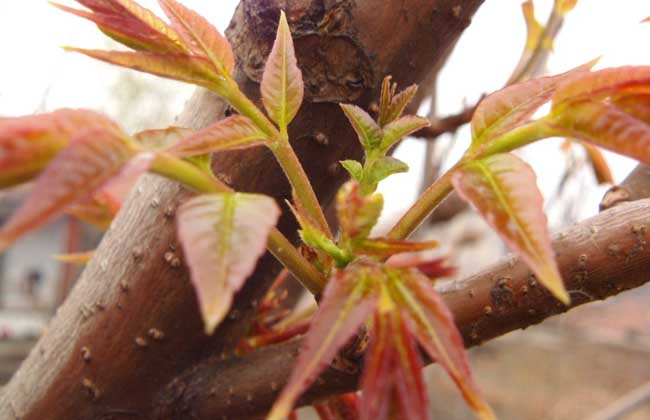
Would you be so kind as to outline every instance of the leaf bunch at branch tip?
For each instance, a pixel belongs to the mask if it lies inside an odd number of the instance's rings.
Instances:
[[[288,414],[299,396],[336,357],[337,352],[346,344],[362,324],[373,319],[362,382],[361,419],[383,420],[391,418],[389,413],[396,409],[406,418],[428,419],[426,395],[422,379],[422,366],[416,342],[420,344],[430,357],[446,369],[479,417],[483,419],[494,418],[488,406],[484,402],[472,378],[460,335],[448,310],[431,285],[429,279],[413,269],[389,267],[369,260],[359,260],[334,275],[326,287],[319,310],[315,315],[289,381],[267,419],[279,420]]]
[[[269,233],[279,218],[280,209],[272,198],[258,194],[223,193],[219,194],[204,194],[191,199],[179,207],[177,214],[178,235],[197,295],[202,316],[204,321],[206,334],[211,334],[224,318],[230,308],[234,294],[241,288],[248,277],[253,271],[259,258],[264,253]]]
[[[390,77],[386,77],[383,81],[378,121],[374,120],[366,111],[356,105],[348,104],[340,104],[342,109],[355,131],[364,149],[365,155],[364,164],[351,160],[341,161],[342,166],[349,172],[352,178],[360,183],[362,194],[369,194],[375,191],[379,182],[393,174],[408,171],[408,165],[395,158],[386,156],[389,150],[403,138],[431,124],[427,119],[416,116],[401,116],[405,108],[415,95],[418,88],[414,85],[396,95],[396,85],[390,83]]]
[[[234,67],[234,54],[227,40],[203,17],[174,0],[159,0],[160,5],[171,21],[170,25],[151,12],[131,0],[77,0],[91,11],[73,9],[66,6],[54,4],[59,8],[92,21],[108,36],[134,50],[129,52],[121,51],[104,51],[75,48],[66,48],[109,63],[213,89],[222,93],[227,93],[227,82]]]

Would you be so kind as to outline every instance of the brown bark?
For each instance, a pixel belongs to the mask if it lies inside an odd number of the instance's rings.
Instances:
[[[173,211],[188,193],[172,182],[149,176],[140,182],[105,237],[93,259],[41,339],[0,397],[0,419],[145,419],[158,417],[155,395],[176,376],[211,356],[226,355],[246,330],[250,316],[278,270],[278,264],[267,254],[236,299],[228,318],[211,338],[204,335],[195,300],[174,234]],[[429,70],[439,67],[482,0],[386,0],[379,8],[374,0],[242,0],[231,23],[229,36],[239,60],[235,78],[251,97],[257,98],[259,76],[272,41],[280,7],[285,8],[296,38],[296,47],[305,76],[308,97],[289,133],[323,204],[329,203],[345,177],[337,161],[361,156],[358,141],[335,102],[352,101],[364,105],[377,96],[378,83],[385,74],[392,74],[400,86],[420,81]],[[262,149],[220,154],[214,161],[216,172],[238,190],[262,192],[274,196],[280,202],[289,197],[289,186],[269,153]],[[223,115],[226,106],[212,94],[199,90],[188,104],[178,124],[199,129]],[[292,237],[296,229],[286,211],[279,228]]]
[[[650,254],[646,249],[650,234],[647,215],[650,210],[650,198],[615,207],[570,228],[557,235],[553,242],[559,266],[572,300],[570,307],[564,306],[540,286],[525,264],[517,258],[510,256],[472,276],[439,288],[454,315],[467,346],[472,346],[514,330],[536,324],[549,317],[586,303],[606,298],[648,282],[647,268],[650,264]],[[198,418],[214,418],[218,414],[230,419],[252,418],[265,412],[286,382],[300,347],[301,339],[294,340],[265,348],[238,359],[230,359],[220,364],[204,364],[189,372],[168,390],[163,399],[176,402],[172,407],[186,407],[186,415],[194,415]],[[336,393],[348,392],[357,388],[358,376],[329,368],[300,400],[304,405]],[[172,418],[183,418],[178,411],[165,412]]]

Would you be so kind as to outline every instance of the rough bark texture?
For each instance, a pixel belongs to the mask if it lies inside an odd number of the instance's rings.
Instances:
[[[472,346],[519,328],[524,328],[579,305],[602,299],[639,286],[650,281],[647,271],[650,261],[650,254],[647,249],[650,232],[647,215],[650,210],[650,198],[615,207],[558,234],[553,242],[562,275],[573,302],[569,307],[564,306],[540,286],[524,263],[512,256],[467,278],[439,288],[451,309],[467,346]],[[300,347],[301,339],[294,340],[265,348],[239,359],[231,359],[221,365],[204,365],[179,380],[182,384],[187,405],[196,418],[215,418],[218,414],[230,419],[252,418],[265,412],[286,382]],[[303,397],[301,402],[306,404],[333,394],[352,391],[358,386],[358,376],[329,368]]]
[[[188,194],[176,184],[148,176],[140,182],[102,242],[95,257],[41,339],[0,397],[0,419],[133,419],[168,418],[162,408],[176,407],[176,418],[190,419],[192,408],[174,404],[188,404],[181,387],[173,387],[177,393],[159,408],[155,396],[181,373],[208,359],[227,355],[244,332],[254,308],[279,268],[268,254],[238,296],[229,317],[212,337],[204,336],[194,294],[174,234],[173,211]],[[240,3],[228,32],[239,60],[235,76],[245,92],[257,99],[259,76],[274,35],[280,7],[285,9],[296,36],[296,47],[307,85],[307,100],[291,128],[291,136],[322,203],[327,204],[345,177],[337,161],[361,156],[358,142],[335,102],[352,101],[365,105],[377,95],[378,82],[388,73],[402,86],[420,81],[426,73],[440,65],[482,0],[386,0],[378,8],[375,0],[245,0]],[[282,201],[289,196],[289,187],[268,151],[261,149],[225,153],[215,158],[214,165],[219,176],[239,190],[264,192]],[[221,116],[226,110],[222,102],[209,93],[199,90],[187,105],[177,124],[200,129]],[[296,230],[286,211],[279,227],[288,234]]]

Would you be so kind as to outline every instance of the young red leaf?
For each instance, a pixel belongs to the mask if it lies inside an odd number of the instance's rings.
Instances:
[[[478,161],[472,161],[458,169],[453,175],[452,182],[461,197],[475,206],[482,216],[511,248],[521,256],[538,278],[541,283],[552,292],[554,296],[566,304],[570,301],[556,264],[547,225],[547,220],[543,210],[543,198],[536,186],[536,178],[532,168],[513,154],[497,154]]]
[[[438,242],[436,241],[413,242],[387,238],[373,238],[360,241],[355,247],[355,251],[360,254],[374,256],[389,257],[396,254],[418,252],[429,250],[438,247]]]
[[[405,109],[407,105],[411,102],[418,90],[418,85],[411,85],[393,97],[390,103],[385,120],[387,122],[391,122],[395,120],[401,116]]]
[[[339,190],[337,196],[337,213],[341,236],[340,243],[346,243],[349,241],[362,240],[368,237],[372,229],[376,225],[383,208],[383,196],[380,194],[362,195],[360,191],[360,185],[356,182],[352,181],[345,184]]]
[[[380,128],[371,116],[365,111],[356,105],[346,104],[339,104],[358,136],[362,145],[367,149],[373,148],[380,144],[382,137],[382,133]]]
[[[143,8],[136,3],[130,0],[76,0],[93,12],[74,9],[60,4],[52,3],[55,7],[94,22],[102,32],[117,41],[129,47],[139,51],[166,52],[184,52],[188,50],[182,43],[178,34],[163,21],[154,15],[150,10]]]
[[[425,118],[416,116],[404,116],[390,123],[383,128],[383,134],[381,142],[381,150],[387,150],[400,140],[418,130],[429,126],[430,124],[429,120]]]
[[[191,199],[179,207],[177,214],[178,234],[197,294],[205,326],[206,334],[211,334],[226,314],[231,304],[233,296],[242,286],[254,269],[258,259],[265,251],[268,235],[280,215],[280,209],[272,198],[257,194],[223,193],[201,195]]]
[[[650,66],[624,66],[626,67],[610,68],[592,72],[584,72],[577,77],[564,82],[553,97],[554,108],[566,102],[572,102],[589,99],[592,100],[605,97],[625,91],[632,94],[636,91],[646,91],[650,85]]]
[[[379,126],[383,127],[401,116],[404,110],[414,97],[418,89],[417,85],[411,85],[398,94],[394,94],[398,85],[390,83],[391,76],[386,76],[383,82],[380,103],[380,110],[378,120]]]
[[[177,127],[169,127],[162,129],[151,129],[142,131],[137,133],[133,136],[137,143],[145,149],[154,151],[172,148],[175,144],[195,133],[193,130],[187,128]]]
[[[578,139],[592,143],[615,152],[629,156],[646,163],[650,163],[650,125],[641,120],[622,111],[615,106],[602,102],[584,100],[559,108],[558,112],[553,112],[548,120],[553,132],[559,135]]]
[[[472,135],[472,143],[474,147],[488,142],[526,122],[543,104],[550,100],[560,84],[588,71],[596,63],[594,61],[559,75],[532,79],[504,88],[489,95],[480,102],[475,111],[471,121]]]
[[[186,82],[217,90],[223,81],[215,75],[210,62],[206,58],[192,56],[180,53],[176,54],[164,54],[153,52],[136,52],[114,51],[92,50],[69,47],[64,47],[68,51],[77,52],[108,63],[163,77]]]
[[[628,94],[621,97],[615,96],[611,98],[611,102],[623,111],[643,121],[648,124],[650,124],[650,93],[637,93],[635,94]]]
[[[232,49],[226,38],[221,35],[217,29],[202,16],[174,0],[159,0],[160,5],[171,21],[173,27],[180,35],[190,49],[194,54],[208,58],[214,65],[220,74],[225,75],[230,75],[234,69],[235,61]]]
[[[304,84],[301,71],[298,67],[289,26],[285,15],[282,10],[278,27],[276,38],[266,64],[261,83],[261,93],[264,106],[270,118],[277,123],[281,129],[285,129],[297,113],[303,101],[304,89]]]
[[[70,145],[60,153],[40,175],[28,198],[0,230],[0,252],[19,237],[45,224],[66,210],[69,205],[92,194],[118,173],[121,169],[135,154],[134,150],[125,143],[123,138],[105,130],[98,129],[85,132],[71,141]]]
[[[249,147],[260,143],[266,139],[266,135],[247,117],[239,115],[233,115],[218,122],[178,142],[168,149],[168,152],[176,156],[185,157],[200,155],[221,150]]]
[[[325,289],[318,312],[314,316],[310,329],[306,336],[299,356],[288,383],[268,415],[267,420],[282,420],[289,414],[298,398],[328,365],[333,360],[337,353],[354,334],[372,312],[376,304],[376,294],[369,284],[378,273],[372,273],[373,268],[361,265],[354,268],[338,272],[329,281]]]
[[[391,310],[377,313],[374,320],[373,329],[364,367],[364,374],[362,379],[361,420],[386,420],[393,418],[390,414],[396,411],[403,419],[424,420],[429,419],[426,390],[422,376],[422,365],[418,350],[402,315],[402,309],[392,308]]]
[[[468,403],[480,418],[486,420],[495,418],[490,408],[483,399],[473,379],[463,344],[462,338],[453,320],[453,316],[444,302],[436,292],[432,285],[431,280],[415,270],[406,270],[402,269],[390,276],[392,280],[389,284],[391,295],[395,301],[399,303],[410,320],[407,324],[411,334],[415,336],[420,344],[430,357],[444,368],[457,385]]]
[[[119,131],[116,125],[103,115],[91,111],[83,110],[62,109],[50,113],[0,120],[0,188],[14,186],[35,176],[70,142],[71,138],[89,130],[100,129]]]

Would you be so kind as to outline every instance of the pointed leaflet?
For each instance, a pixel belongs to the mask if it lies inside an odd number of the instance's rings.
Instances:
[[[205,326],[206,334],[211,334],[226,314],[231,304],[233,296],[242,286],[254,269],[258,259],[264,253],[269,232],[276,223],[280,213],[280,209],[272,198],[258,194],[223,193],[200,195],[184,203],[178,210],[177,216],[178,234],[197,294]]]
[[[376,297],[369,284],[377,274],[372,267],[356,266],[336,273],[329,281],[325,289],[319,309],[313,318],[311,326],[304,340],[298,359],[288,383],[275,403],[267,420],[282,420],[289,414],[298,398],[328,365],[333,360],[337,353],[349,340],[374,309]]]
[[[192,135],[194,131],[188,128],[176,127],[170,127],[162,129],[151,129],[142,131],[137,133],[133,136],[137,143],[147,150],[161,150],[171,148],[180,141]]]
[[[68,51],[77,52],[108,63],[167,78],[186,82],[213,89],[217,88],[222,81],[215,76],[209,61],[203,58],[182,54],[163,54],[151,52],[134,52],[91,50],[69,47],[64,47]]]
[[[552,112],[548,121],[554,133],[558,135],[579,139],[622,154],[632,157],[645,163],[650,163],[650,125],[622,111],[616,107],[605,103],[587,100],[571,103],[570,107],[560,107],[559,112]]]
[[[87,131],[76,138],[55,158],[39,177],[29,197],[0,230],[0,251],[4,249],[20,236],[45,224],[63,212],[71,204],[93,193],[119,172],[135,153],[122,138],[104,130]]]
[[[298,67],[290,31],[284,12],[282,10],[278,27],[277,35],[270,54],[267,60],[260,87],[264,106],[270,118],[277,123],[281,129],[285,129],[297,113],[303,100],[304,90],[304,85],[301,71]]]
[[[429,419],[425,385],[422,376],[422,365],[418,350],[405,322],[400,309],[393,307],[390,311],[379,311],[375,316],[369,349],[366,356],[362,381],[361,420],[389,420],[391,412],[396,411],[403,419],[424,420]]]
[[[356,105],[346,104],[339,104],[358,136],[361,143],[365,149],[370,149],[374,148],[380,144],[382,136],[381,129],[368,113]]]
[[[363,174],[363,167],[361,163],[355,160],[345,160],[339,162],[350,175],[352,179],[357,181],[361,181]]]
[[[365,170],[362,180],[361,187],[362,194],[368,194],[374,192],[381,181],[394,174],[407,172],[409,168],[407,164],[404,162],[391,156],[385,156],[369,163]]]
[[[230,75],[234,68],[235,61],[232,49],[226,38],[221,35],[217,29],[202,16],[174,0],[159,0],[159,4],[170,19],[175,30],[177,31],[194,54],[209,58],[221,75]]]
[[[184,157],[194,156],[222,150],[248,147],[262,142],[266,137],[252,121],[246,117],[239,115],[233,115],[218,122],[178,142],[167,151],[175,156]]]
[[[638,91],[647,93],[650,88],[650,66],[624,66],[626,67],[610,68],[588,73],[582,73],[577,77],[564,82],[553,97],[553,103],[555,107],[568,101],[574,101],[588,99],[594,99],[608,96],[625,91],[632,93]]]
[[[434,241],[414,242],[407,241],[388,238],[372,238],[359,241],[355,247],[355,251],[359,254],[375,256],[388,257],[396,254],[418,252],[429,250],[438,247],[438,242]]]
[[[186,49],[179,37],[166,23],[154,15],[150,10],[143,8],[131,0],[76,0],[93,12],[74,9],[60,4],[52,3],[55,7],[89,20],[95,23],[101,31],[118,42],[136,50],[143,51],[166,52],[184,52]]]
[[[390,123],[383,128],[383,134],[381,142],[381,150],[387,150],[400,140],[418,130],[429,126],[430,124],[429,120],[425,118],[416,116],[404,116]]]
[[[561,83],[574,78],[588,71],[595,63],[594,61],[562,74],[554,76],[532,79],[504,88],[489,95],[480,102],[475,111],[471,122],[473,146],[487,143],[524,123],[545,103],[549,101]]]
[[[462,338],[453,320],[453,316],[433,287],[430,279],[413,269],[409,270],[402,269],[389,271],[390,280],[389,285],[392,298],[399,303],[410,320],[407,324],[420,344],[431,358],[442,366],[456,383],[468,403],[481,419],[494,419],[491,409],[483,399],[473,379],[463,344]]]
[[[116,125],[103,115],[87,110],[60,109],[51,113],[20,117],[0,120],[0,188],[9,187],[30,179],[38,174],[60,150],[67,146],[72,137],[89,130],[103,128],[109,130],[119,131]]]
[[[513,154],[497,154],[481,160],[470,162],[459,169],[452,175],[452,182],[461,197],[475,206],[482,216],[510,247],[521,256],[538,278],[541,283],[552,292],[554,296],[566,304],[569,304],[569,297],[565,289],[555,261],[547,226],[547,220],[543,210],[543,198],[536,186],[536,178],[532,168]]]

